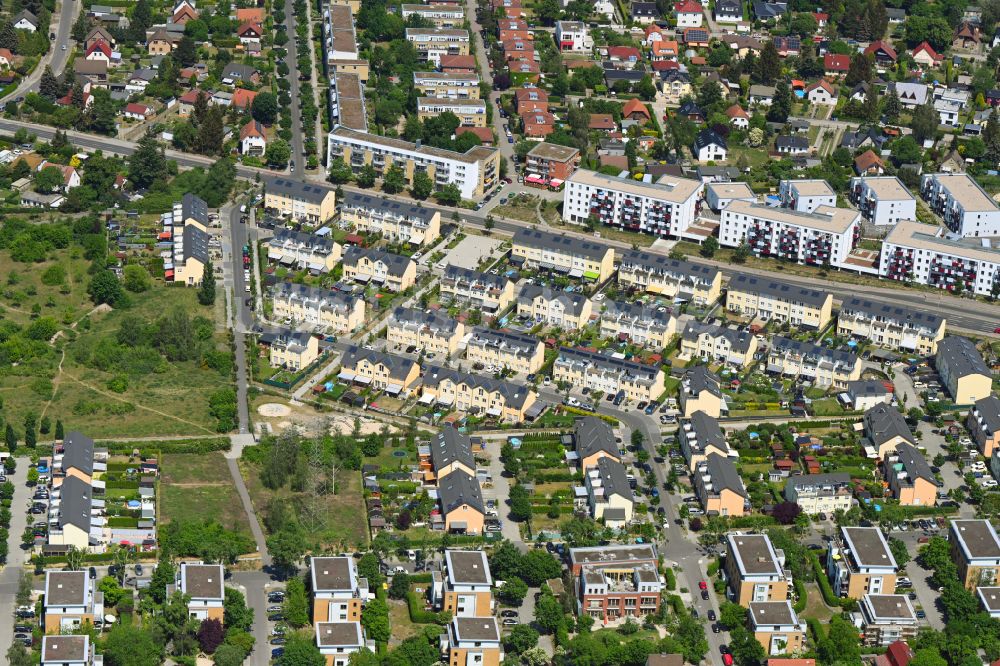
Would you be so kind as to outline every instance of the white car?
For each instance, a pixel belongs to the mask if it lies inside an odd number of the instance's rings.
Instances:
[[[980,485],[984,488],[995,488],[999,485],[996,479],[988,478],[984,478],[980,480]]]

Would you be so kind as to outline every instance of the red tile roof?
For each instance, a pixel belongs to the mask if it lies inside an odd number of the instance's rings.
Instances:
[[[493,131],[487,127],[472,127],[462,126],[457,128],[455,132],[456,136],[459,136],[466,133],[472,133],[479,137],[483,144],[492,144],[494,141]]]
[[[943,60],[943,56],[936,52],[926,40],[913,49],[912,54],[914,56],[921,52],[925,52],[932,57],[933,60],[938,61]]]
[[[590,114],[589,127],[591,129],[604,130],[614,130],[616,127],[614,119],[611,114]]]
[[[894,48],[886,42],[882,40],[877,40],[864,50],[864,55],[874,54],[880,50],[890,57],[894,62],[897,58],[897,54]]]
[[[124,110],[126,114],[127,113],[142,115],[144,116],[150,109],[149,107],[143,104],[135,103],[130,103],[126,105]]]
[[[641,53],[637,48],[624,46],[613,46],[608,49],[609,58],[623,60],[633,59],[637,60],[641,59]]]
[[[623,108],[623,116],[629,117],[634,113],[639,113],[643,115],[648,119],[650,118],[650,113],[644,104],[638,99],[633,98],[626,103]]]
[[[684,0],[674,5],[674,12],[678,14],[683,13],[691,13],[702,14],[703,8],[701,4],[692,0]]]
[[[242,109],[249,108],[257,94],[257,92],[241,88],[236,88],[233,93],[232,100],[232,105],[233,107]]]
[[[738,104],[734,104],[726,110],[726,114],[730,119],[737,118],[744,118],[749,119],[750,117],[744,109]]]
[[[850,63],[850,58],[848,55],[828,53],[824,55],[824,71],[845,72],[849,71]]]

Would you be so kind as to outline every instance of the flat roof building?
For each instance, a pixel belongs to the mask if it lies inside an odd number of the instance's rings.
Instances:
[[[968,174],[954,174],[938,173],[924,175],[921,180],[921,195],[933,211],[941,216],[949,229],[960,236],[987,237],[1000,235],[1000,208],[990,195]]]

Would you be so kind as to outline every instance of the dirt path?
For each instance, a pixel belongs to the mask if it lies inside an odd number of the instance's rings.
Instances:
[[[40,418],[44,417],[48,409],[54,400],[57,394],[62,374],[63,363],[65,359],[65,348],[61,352],[61,357],[57,368],[57,372],[53,379],[53,389],[51,397],[46,403],[41,413]]]

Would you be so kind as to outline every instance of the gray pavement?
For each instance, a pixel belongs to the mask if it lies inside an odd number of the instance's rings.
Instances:
[[[0,646],[4,653],[13,642],[13,630],[16,595],[21,577],[29,553],[21,547],[21,537],[28,522],[27,510],[32,492],[26,485],[27,473],[30,464],[28,458],[18,457],[15,474],[8,475],[8,480],[14,484],[15,489],[11,507],[11,522],[8,538],[8,555],[7,562],[0,574]]]
[[[254,649],[248,657],[248,663],[252,666],[267,666],[270,662],[270,655],[272,647],[269,642],[272,623],[268,622],[266,613],[267,603],[266,595],[268,591],[281,587],[268,574],[257,571],[241,571],[232,574],[231,581],[240,587],[246,599],[248,606],[254,610],[254,620],[252,631],[255,641]]]
[[[296,164],[296,171],[289,175],[298,180],[305,180],[304,142],[303,138],[300,100],[301,92],[299,77],[297,53],[296,17],[294,11],[293,0],[285,0],[284,6],[286,15],[287,32],[289,39],[285,46],[288,53],[286,60],[290,70],[288,78],[290,86],[292,125],[291,158]]]
[[[55,33],[56,37],[51,43],[51,48],[43,55],[32,73],[23,79],[16,89],[0,100],[3,103],[37,90],[46,66],[50,66],[55,76],[60,77],[76,44],[69,34],[82,5],[81,0],[62,0],[57,11],[52,14],[50,26],[50,32]]]

